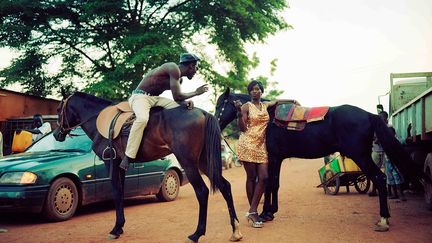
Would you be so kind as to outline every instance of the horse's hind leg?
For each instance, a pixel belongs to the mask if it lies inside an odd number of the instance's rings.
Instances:
[[[185,166],[185,163],[182,163],[178,157],[180,163],[184,169],[190,183],[194,189],[197,199],[199,203],[199,218],[197,228],[195,232],[191,235],[187,237],[194,242],[198,242],[200,237],[205,234],[206,228],[207,212],[208,202],[209,190],[205,184],[199,172],[197,167],[191,166]]]
[[[388,205],[387,196],[387,189],[386,185],[385,176],[383,172],[376,166],[370,155],[358,156],[353,156],[352,158],[366,175],[376,186],[379,196],[380,213],[381,219],[376,225],[375,230],[378,231],[386,231],[389,229],[388,224],[388,219],[390,216]]]
[[[232,226],[233,232],[232,237],[231,235],[230,241],[238,241],[242,239],[243,237],[239,229],[239,220],[238,220],[234,206],[231,190],[231,186],[229,182],[222,176],[221,175],[219,189],[221,192],[224,198],[227,203],[227,205],[230,217],[230,222]]]
[[[112,175],[111,181],[112,187],[115,206],[116,212],[116,221],[115,225],[109,234],[108,239],[118,239],[123,232],[123,227],[125,223],[124,210],[124,187],[125,175],[125,171],[119,169],[119,161],[116,161],[112,167]]]

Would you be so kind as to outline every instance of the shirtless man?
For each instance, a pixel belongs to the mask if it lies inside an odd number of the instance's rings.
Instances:
[[[194,107],[192,101],[184,101],[187,99],[202,94],[208,90],[207,85],[203,85],[197,88],[194,92],[184,93],[181,90],[182,77],[186,76],[188,79],[192,79],[198,68],[198,63],[199,59],[195,54],[185,53],[180,56],[180,64],[176,64],[172,62],[163,64],[147,73],[132,94],[128,101],[137,118],[131,128],[127,144],[125,155],[119,167],[127,171],[129,163],[135,158],[141,143],[142,137],[149,118],[149,114],[151,107],[158,106],[168,109],[178,107],[180,102],[185,102],[190,110]],[[171,90],[174,101],[163,97],[158,96],[166,90]]]

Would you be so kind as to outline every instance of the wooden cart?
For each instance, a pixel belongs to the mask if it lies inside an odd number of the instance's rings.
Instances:
[[[340,186],[346,186],[347,192],[349,192],[349,186],[354,186],[357,191],[362,194],[366,193],[369,190],[371,183],[370,181],[355,163],[352,159],[343,156],[337,155],[328,163],[318,170],[319,175],[321,180],[321,184],[316,187],[323,187],[325,193],[335,195],[339,192]]]

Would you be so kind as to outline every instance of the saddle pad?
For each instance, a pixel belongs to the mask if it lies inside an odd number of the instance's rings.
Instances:
[[[291,103],[287,103],[283,104],[278,104],[275,110],[275,116],[274,123],[279,126],[286,128],[289,130],[295,130],[299,131],[303,130],[306,125],[306,123],[323,120],[328,111],[329,107],[311,107],[313,108],[299,106]]]
[[[109,106],[102,110],[99,114],[97,118],[96,125],[99,133],[105,138],[109,139],[109,133],[110,125],[112,121],[118,112],[121,112],[114,126],[113,140],[119,135],[119,134],[123,125],[127,120],[131,118],[133,114],[132,110],[127,102],[122,102],[113,106]]]

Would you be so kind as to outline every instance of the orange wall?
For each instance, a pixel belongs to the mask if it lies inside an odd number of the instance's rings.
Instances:
[[[3,89],[0,89],[0,122],[11,118],[28,117],[32,116],[37,113],[43,115],[57,115],[56,110],[59,103],[58,100],[43,98],[35,96],[29,95]]]

